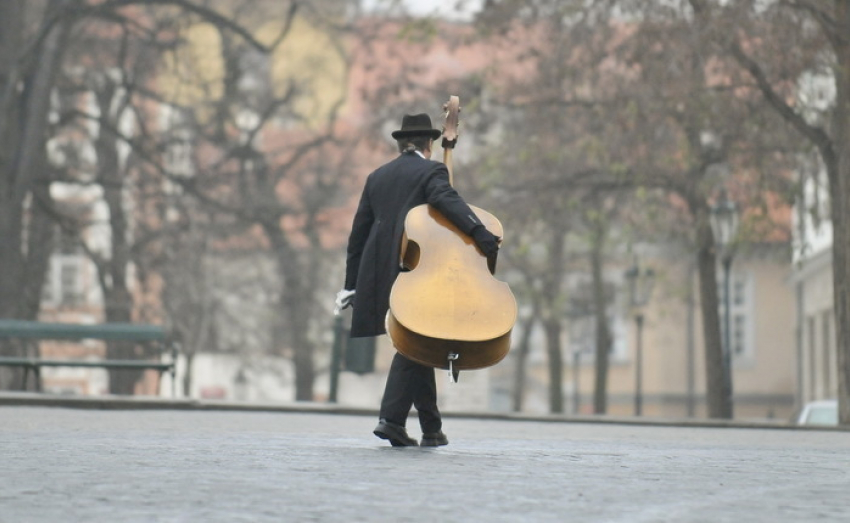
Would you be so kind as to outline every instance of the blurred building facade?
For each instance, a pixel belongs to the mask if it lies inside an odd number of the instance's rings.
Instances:
[[[790,282],[795,292],[797,330],[796,334],[798,379],[800,384],[798,395],[801,403],[817,400],[837,398],[838,389],[837,346],[835,335],[835,316],[833,302],[832,252],[832,226],[830,216],[828,182],[826,174],[818,161],[804,162],[811,168],[801,170],[802,191],[793,214],[794,222],[793,277]]]
[[[794,294],[788,282],[790,275],[787,244],[755,248],[736,257],[731,274],[731,322],[733,398],[735,418],[789,419],[795,407],[796,377],[795,373]],[[654,292],[643,310],[641,414],[650,417],[706,417],[705,364],[697,278],[688,253],[677,256],[668,248],[666,257],[656,253],[644,262],[658,274]],[[626,284],[621,271],[610,271],[608,280],[617,290],[608,315],[613,339],[609,360],[607,415],[622,416],[635,414],[635,399],[637,395],[637,326],[626,304]],[[564,413],[592,414],[595,379],[595,328],[592,316],[568,321],[563,344]],[[547,363],[542,332],[534,332],[528,359],[528,373],[523,410],[540,413],[549,412]],[[518,353],[514,350],[503,365],[493,370],[497,397],[508,397]],[[508,410],[507,399],[493,406]]]
[[[793,284],[786,245],[757,248],[737,256],[733,268],[733,381],[736,418],[783,418],[790,415],[800,382],[804,398],[829,397],[836,384],[829,358],[834,358],[834,342],[830,337],[831,285],[828,279],[828,245],[824,244],[795,259]],[[199,398],[254,401],[292,401],[294,388],[290,354],[276,337],[270,259],[248,264],[209,256],[196,268],[208,279],[201,283],[222,292],[210,313],[209,333],[181,358],[179,395]],[[644,314],[642,380],[643,415],[672,417],[705,416],[705,371],[696,276],[686,254],[657,254],[646,262],[657,266],[658,284]],[[103,298],[97,290],[95,269],[79,249],[59,247],[51,261],[41,320],[87,323],[102,321]],[[613,338],[608,385],[608,414],[633,415],[636,390],[636,326],[623,301],[622,268],[613,268],[606,277],[617,295],[609,314]],[[518,352],[515,348],[505,361],[490,369],[463,373],[457,385],[438,378],[441,407],[448,411],[510,411]],[[563,376],[565,413],[591,414],[594,376],[592,320],[570,317],[563,332]],[[385,336],[379,340],[375,373],[360,375],[345,371],[340,375],[338,403],[365,408],[378,406],[393,350]],[[374,81],[365,67],[342,73],[343,64],[335,62],[315,70],[331,76],[315,79],[323,112],[335,101],[344,80],[348,79],[349,124],[356,127],[365,120],[361,113],[369,109],[355,94]],[[548,375],[543,332],[532,332],[523,408],[524,412],[548,413]],[[166,168],[175,175],[192,177],[197,167],[191,162],[193,138],[172,105],[162,105],[159,124],[180,136],[165,152]],[[105,393],[105,370],[58,369],[45,374],[45,390],[86,394]],[[276,63],[317,61],[315,45],[309,56],[283,56],[266,61],[252,54],[252,68],[263,72],[263,77],[248,75],[241,87],[250,96],[262,96],[268,80],[274,77],[276,86],[289,82],[293,69],[277,72]],[[330,324],[326,333],[317,335],[315,400],[326,401],[330,378]],[[475,59],[446,60],[445,50],[428,56],[429,75],[439,75],[449,64],[475,64]],[[171,390],[167,379],[158,384],[153,372],[139,387],[139,394]],[[57,199],[88,199],[87,212],[98,213],[97,195],[80,195],[69,187]],[[316,29],[300,24],[292,34],[306,42],[317,40]],[[225,288],[223,272],[245,276],[237,285],[245,294]],[[190,33],[196,47],[209,47],[211,36],[201,28]],[[246,108],[237,118],[248,126],[258,117]],[[277,129],[290,130],[299,121],[280,119]],[[90,346],[91,357],[103,357],[102,344]],[[478,50],[463,47],[454,52],[475,55]],[[282,133],[263,137],[268,142],[287,137]],[[166,86],[176,80],[165,75],[159,80]],[[384,54],[389,45],[368,51]],[[522,334],[518,326],[513,335],[516,341]],[[191,104],[191,92],[180,102]],[[177,211],[166,209],[166,218]],[[180,188],[170,186],[176,197]],[[823,223],[816,237],[824,235]],[[206,69],[215,72],[222,64]],[[794,329],[799,321],[803,333]],[[233,328],[241,320],[244,328]]]

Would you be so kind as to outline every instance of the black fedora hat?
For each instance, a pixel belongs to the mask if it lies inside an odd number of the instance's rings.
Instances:
[[[428,136],[432,139],[436,139],[442,134],[440,130],[433,128],[430,117],[424,113],[413,115],[404,115],[402,121],[401,129],[391,132],[392,136],[395,140],[415,136]]]

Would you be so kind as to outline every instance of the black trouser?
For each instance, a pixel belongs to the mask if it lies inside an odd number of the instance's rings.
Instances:
[[[439,432],[442,426],[441,417],[437,405],[437,393],[434,369],[413,361],[396,352],[390,368],[380,410],[380,418],[405,426],[412,405],[416,408],[421,428],[423,433],[432,433]]]

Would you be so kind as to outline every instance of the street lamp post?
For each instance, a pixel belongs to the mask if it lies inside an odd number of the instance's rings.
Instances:
[[[580,376],[581,350],[572,350],[573,392],[573,401],[572,410],[573,414],[579,414],[581,405],[580,392],[580,383],[579,385]]]
[[[727,198],[726,190],[722,190],[716,204],[711,207],[710,223],[720,256],[723,269],[724,317],[724,330],[722,359],[724,378],[724,394],[730,409],[731,414],[733,389],[731,367],[732,350],[731,343],[731,327],[730,274],[738,226],[738,210],[736,204]]]
[[[635,316],[637,343],[636,346],[636,358],[635,381],[635,399],[634,412],[636,416],[642,416],[642,377],[643,373],[642,368],[643,356],[642,351],[643,313],[638,311]]]
[[[337,401],[339,376],[343,349],[343,318],[339,310],[334,312],[333,333],[333,340],[331,357],[330,378],[330,387],[328,399],[328,403],[336,403]]]
[[[233,380],[234,386],[234,396],[237,401],[246,401],[248,398],[248,393],[247,389],[248,385],[248,381],[244,366],[241,366],[238,370]]]
[[[569,322],[569,340],[572,370],[572,414],[578,414],[581,409],[581,391],[580,382],[582,354],[587,351],[586,341],[591,335],[595,321],[588,321],[594,319],[589,308],[589,301],[586,296],[577,293],[571,298],[567,315]]]
[[[646,268],[642,270],[639,266],[636,258],[632,266],[626,271],[625,276],[628,283],[628,291],[629,307],[634,316],[636,327],[635,387],[634,406],[634,412],[636,416],[642,416],[643,393],[642,389],[643,369],[643,325],[644,321],[643,308],[648,302],[653,291],[655,275],[651,268]]]

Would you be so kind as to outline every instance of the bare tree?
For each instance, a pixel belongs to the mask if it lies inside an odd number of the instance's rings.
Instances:
[[[563,158],[559,175],[534,180],[548,194],[555,190],[573,191],[586,200],[587,191],[602,191],[611,194],[628,189],[655,195],[657,201],[684,203],[669,226],[671,230],[689,223],[689,237],[698,261],[706,356],[709,408],[711,417],[732,417],[731,384],[725,379],[718,312],[715,245],[708,219],[713,198],[724,186],[752,208],[765,205],[762,193],[788,191],[788,177],[774,159],[789,143],[785,134],[774,132],[775,122],[753,102],[752,92],[739,88],[748,84],[741,74],[711,50],[710,41],[688,14],[671,3],[602,0],[595,2],[518,2],[506,0],[488,3],[480,19],[501,38],[513,34],[523,64],[547,64],[537,76],[524,69],[526,78],[533,78],[509,98],[515,111],[524,113],[543,108],[534,120],[536,131],[524,133],[540,142],[540,133],[557,137],[557,142],[532,154],[521,166],[525,173],[541,158]],[[600,410],[604,378],[597,374],[596,408]],[[573,126],[583,132],[582,140],[571,140]],[[597,350],[605,344],[604,328],[598,333]],[[542,127],[548,117],[559,125]],[[764,126],[760,134],[751,131]]]
[[[222,69],[220,89],[197,106],[182,109],[191,135],[196,172],[191,176],[171,177],[187,195],[196,198],[203,207],[231,221],[233,235],[215,249],[219,251],[238,249],[249,239],[248,245],[266,252],[275,265],[276,304],[274,354],[291,357],[294,364],[296,400],[313,400],[316,356],[327,326],[327,315],[319,297],[332,293],[326,274],[330,272],[330,251],[339,240],[332,214],[347,202],[344,189],[351,183],[353,150],[359,138],[348,134],[338,123],[339,110],[345,101],[348,63],[338,24],[328,22],[322,11],[298,10],[294,2],[280,23],[268,53],[260,54],[224,31],[217,32],[214,45]],[[285,71],[288,46],[295,46],[310,35],[323,39],[329,47],[317,48],[315,59],[327,60],[323,70],[334,77],[311,78],[315,71],[304,69],[289,77],[274,78],[278,71]],[[266,13],[277,6],[273,1],[245,12],[244,25],[258,31]],[[330,102],[322,106],[321,95],[331,95]]]
[[[850,284],[850,195],[850,36],[850,0],[834,0],[820,2],[805,0],[790,0],[765,4],[749,1],[726,5],[720,2],[693,0],[690,5],[702,30],[710,34],[723,53],[735,60],[747,74],[754,88],[762,94],[764,102],[791,128],[817,149],[825,167],[829,183],[831,219],[833,228],[832,261],[835,322],[837,333],[839,388],[839,416],[841,424],[850,424]],[[830,79],[834,86],[835,100],[827,110],[820,110],[803,100],[797,86],[803,74],[818,75]]]
[[[622,2],[620,12],[634,16],[636,21],[622,29],[626,36],[618,47],[617,59],[630,67],[621,92],[623,124],[633,132],[631,166],[637,183],[646,187],[660,189],[684,204],[686,222],[691,224],[692,247],[696,250],[705,354],[709,417],[731,418],[733,414],[731,374],[725,371],[718,306],[716,245],[709,222],[711,204],[720,190],[729,190],[742,206],[756,209],[765,202],[764,193],[781,194],[789,190],[790,180],[779,153],[792,147],[786,134],[776,131],[770,115],[754,104],[752,92],[742,88],[748,83],[726,59],[711,51],[710,41],[694,20],[674,7],[642,2]]]
[[[83,239],[84,217],[68,215],[51,200],[50,183],[58,181],[101,185],[109,213],[110,253],[88,250],[97,267],[106,303],[105,317],[109,321],[130,321],[134,307],[128,272],[134,251],[131,229],[135,218],[125,208],[129,172],[120,148],[144,147],[122,128],[122,119],[145,102],[133,95],[143,89],[145,56],[159,53],[168,42],[148,22],[155,17],[144,0],[90,3],[73,0],[52,0],[43,4],[6,1],[0,8],[3,44],[0,48],[0,93],[0,186],[3,199],[0,212],[0,241],[13,248],[2,249],[0,260],[5,269],[0,277],[0,316],[33,319],[39,313],[39,299],[50,250],[45,239],[54,222]],[[93,164],[87,166],[90,176],[81,178],[81,156],[59,161],[60,165],[48,166],[45,145],[53,135],[75,127],[85,136],[88,124],[95,124],[89,140],[95,155]],[[212,22],[242,35],[260,50],[264,48],[228,19],[200,4],[179,0],[159,2],[160,12],[171,8]],[[95,111],[79,106],[67,107],[57,123],[50,120],[53,97],[59,85],[80,95],[93,94]],[[137,376],[126,376],[111,383],[112,392],[129,393]],[[109,352],[130,350],[110,344]],[[85,79],[77,71],[89,69],[93,72]]]
[[[531,245],[519,245],[521,252],[534,253],[538,260],[506,254],[511,270],[523,272],[538,283],[529,286],[539,294],[541,321],[545,332],[549,362],[550,410],[557,413],[563,410],[561,333],[568,316],[575,315],[580,301],[582,313],[594,318],[596,347],[594,410],[602,414],[606,408],[608,354],[611,344],[609,321],[611,285],[606,280],[607,250],[604,242],[614,218],[600,213],[600,203],[630,185],[622,179],[624,155],[619,147],[617,105],[609,99],[614,92],[608,83],[616,81],[605,59],[612,53],[610,42],[616,35],[611,27],[598,23],[581,2],[490,2],[478,18],[485,38],[497,35],[490,43],[509,41],[517,60],[506,60],[501,54],[487,85],[495,106],[490,112],[497,126],[507,130],[500,138],[509,145],[496,168],[507,173],[501,180],[489,182],[512,196],[505,208],[512,211],[506,219],[514,226],[537,220],[523,236]],[[545,267],[534,269],[545,258]],[[493,161],[486,163],[486,169],[493,169]],[[568,280],[582,285],[567,285]]]
[[[22,1],[3,2],[0,6],[0,244],[4,245],[0,252],[0,317],[21,318],[34,313],[32,303],[40,293],[40,284],[46,264],[46,253],[41,249],[29,250],[27,239],[36,240],[43,237],[44,221],[40,210],[32,212],[33,220],[28,224],[25,217],[32,206],[31,198],[38,174],[45,165],[38,160],[43,157],[49,101],[63,53],[67,36],[67,23],[51,23],[51,18],[66,2],[53,0],[42,11]],[[40,197],[36,204],[47,203],[46,184],[42,184],[38,193]],[[5,375],[8,384],[15,376],[3,369],[0,378],[1,386]],[[40,273],[28,274],[27,268],[42,268]],[[27,237],[27,225],[33,225],[33,236]],[[30,296],[22,301],[20,296]]]

